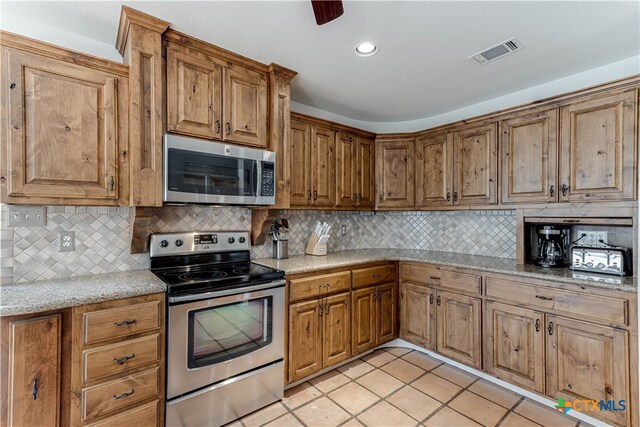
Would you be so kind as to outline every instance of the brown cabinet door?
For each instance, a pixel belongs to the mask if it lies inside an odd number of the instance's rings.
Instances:
[[[224,122],[223,137],[225,141],[261,147],[267,147],[268,143],[267,134],[267,117],[268,109],[267,102],[268,82],[266,76],[245,69],[233,67],[224,69],[224,90],[223,94],[224,104]]]
[[[61,198],[89,204],[93,203],[100,204],[99,200],[117,200],[119,196],[118,161],[119,144],[118,125],[118,78],[80,65],[70,64],[21,53],[5,50],[3,57],[3,79],[11,89],[6,91],[3,103],[4,113],[9,125],[4,133],[8,139],[8,155],[7,196],[32,198],[31,203],[44,203],[49,199]],[[85,199],[98,199],[91,202]]]
[[[376,287],[376,301],[377,307],[376,311],[377,323],[376,331],[377,335],[376,341],[378,346],[397,337],[397,287],[393,282],[392,284],[383,285]]]
[[[501,164],[502,168],[501,193],[501,202],[506,203],[516,203],[520,202],[535,203],[554,202],[558,200],[557,173],[557,159],[558,155],[557,142],[558,114],[556,109],[537,112],[538,113],[503,120],[500,124],[501,141]]]
[[[374,141],[369,139],[358,138],[356,165],[357,165],[357,206],[361,208],[374,208],[375,204],[375,158]]]
[[[519,307],[489,301],[485,304],[484,361],[484,369],[499,378],[525,387],[543,394],[545,390],[544,356],[544,336],[545,332],[544,315],[539,312]]]
[[[375,287],[361,289],[352,291],[352,354],[356,355],[376,347],[376,306],[374,298],[376,291]]]
[[[335,160],[334,156],[335,146],[335,133],[330,130],[313,126],[311,134],[312,145],[311,160],[311,180],[313,188],[312,201],[314,206],[333,207],[335,203],[335,174],[334,170]]]
[[[486,125],[471,127],[454,132],[455,168],[455,185],[453,197],[455,205],[484,205],[497,203],[497,152],[496,123],[491,123]]]
[[[380,208],[393,208],[414,207],[414,149],[415,142],[412,140],[390,141],[378,142],[376,145],[376,186],[378,194],[378,199],[375,205]]]
[[[293,206],[307,206],[312,204],[311,171],[311,127],[306,124],[291,120],[291,137],[290,162],[291,166],[290,189],[290,204]]]
[[[436,327],[436,312],[435,307],[436,291],[430,288],[407,283],[401,283],[400,288],[400,338],[425,348],[431,349],[435,349]]]
[[[481,370],[482,361],[481,356],[481,299],[443,291],[438,291],[436,296],[437,314],[437,351],[448,357]]]
[[[637,154],[635,136],[635,130],[638,126],[636,108],[637,91],[629,91],[622,93],[578,102],[561,108],[561,131],[560,135],[561,159],[560,200],[570,202],[597,200],[613,200],[634,199],[636,191],[636,158]]]
[[[50,316],[33,318],[22,320],[10,321],[8,331],[8,378],[7,401],[6,425],[11,426],[59,426],[60,373],[61,331],[61,316],[57,314]]]
[[[343,207],[355,207],[357,203],[357,196],[358,192],[357,187],[358,182],[357,177],[358,172],[357,161],[357,154],[358,138],[353,135],[342,133],[337,133],[336,136],[336,195],[336,206]]]
[[[546,332],[547,336],[547,387],[546,394],[555,399],[562,397],[571,401],[578,400],[615,401],[617,408],[619,400],[630,402],[626,372],[628,364],[628,332],[619,329],[553,316],[547,316]],[[626,426],[628,411],[593,411],[588,414],[616,424]]]
[[[348,359],[351,355],[350,299],[350,293],[348,292],[324,298],[323,323],[323,368],[325,368]]]
[[[453,203],[453,173],[454,161],[453,140],[451,134],[442,133],[442,134],[428,136],[416,139],[416,207],[448,206]]]
[[[172,132],[213,139],[222,139],[222,66],[212,61],[199,58],[167,48],[166,56],[167,76],[167,129]]]
[[[289,358],[288,362],[289,368],[289,381],[292,382],[312,374],[322,369],[322,348],[323,344],[322,337],[322,320],[320,312],[323,300],[313,300],[313,301],[291,304],[289,308]]]

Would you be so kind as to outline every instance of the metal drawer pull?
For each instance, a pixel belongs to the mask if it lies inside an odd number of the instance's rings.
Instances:
[[[129,360],[133,359],[135,356],[136,355],[132,353],[131,355],[127,356],[120,357],[113,360],[114,363],[122,365],[123,364]]]
[[[441,297],[439,294],[436,299],[437,306],[440,306],[441,304]]]
[[[553,335],[553,322],[549,322],[548,329],[548,331],[549,335]]]
[[[374,279],[379,279],[383,277],[381,274],[376,274],[374,275],[373,276]]]
[[[433,294],[430,294],[429,297],[429,303],[432,304],[433,304],[434,300]]]
[[[113,395],[113,399],[116,400],[117,400],[129,397],[129,396],[133,395],[135,390],[133,388],[130,392],[126,392],[118,395]]]
[[[136,322],[136,320],[134,319],[130,320],[126,320],[121,322],[116,322],[115,321],[114,326],[120,327],[121,326],[126,326],[137,323]]]
[[[554,299],[551,297],[547,297],[540,295],[536,295],[535,297],[541,300],[550,301]]]
[[[37,384],[38,380],[37,378],[33,380],[32,388],[32,392],[31,393],[34,401],[35,400],[37,399],[38,388]]]
[[[441,280],[441,277],[435,276],[430,276],[431,279],[436,280]]]
[[[539,332],[540,330],[540,320],[538,319],[536,319],[535,324],[535,328],[536,332]]]

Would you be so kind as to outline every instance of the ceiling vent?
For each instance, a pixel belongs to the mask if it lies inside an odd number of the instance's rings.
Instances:
[[[525,47],[514,37],[513,37],[479,52],[468,57],[469,59],[473,58],[480,64],[485,64],[509,54],[523,49]]]

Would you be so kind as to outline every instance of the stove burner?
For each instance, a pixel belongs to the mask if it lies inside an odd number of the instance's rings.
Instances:
[[[182,274],[178,276],[178,279],[183,281],[200,280],[213,280],[225,277],[227,276],[227,273],[222,271],[216,270],[205,270],[201,271],[186,273]]]

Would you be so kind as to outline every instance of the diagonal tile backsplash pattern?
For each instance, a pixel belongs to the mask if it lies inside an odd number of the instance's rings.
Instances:
[[[47,206],[47,226],[9,228],[6,223],[7,205],[1,205],[0,258],[0,276],[2,283],[21,282],[148,268],[148,254],[129,254],[129,209],[125,207],[89,207]],[[290,222],[290,255],[303,254],[309,234],[318,221],[327,221],[332,227],[332,236],[328,243],[329,251],[369,248],[395,248],[424,249],[513,258],[515,254],[515,218],[512,211],[418,212],[380,212],[318,211],[291,210],[283,212]],[[251,230],[251,210],[242,207],[167,206],[157,211],[152,221],[152,232],[223,230]],[[73,252],[63,253],[58,251],[58,233],[63,230],[75,231],[77,249]],[[271,257],[273,245],[269,242],[252,248],[252,258]],[[340,225],[346,225],[348,235],[340,236]]]

